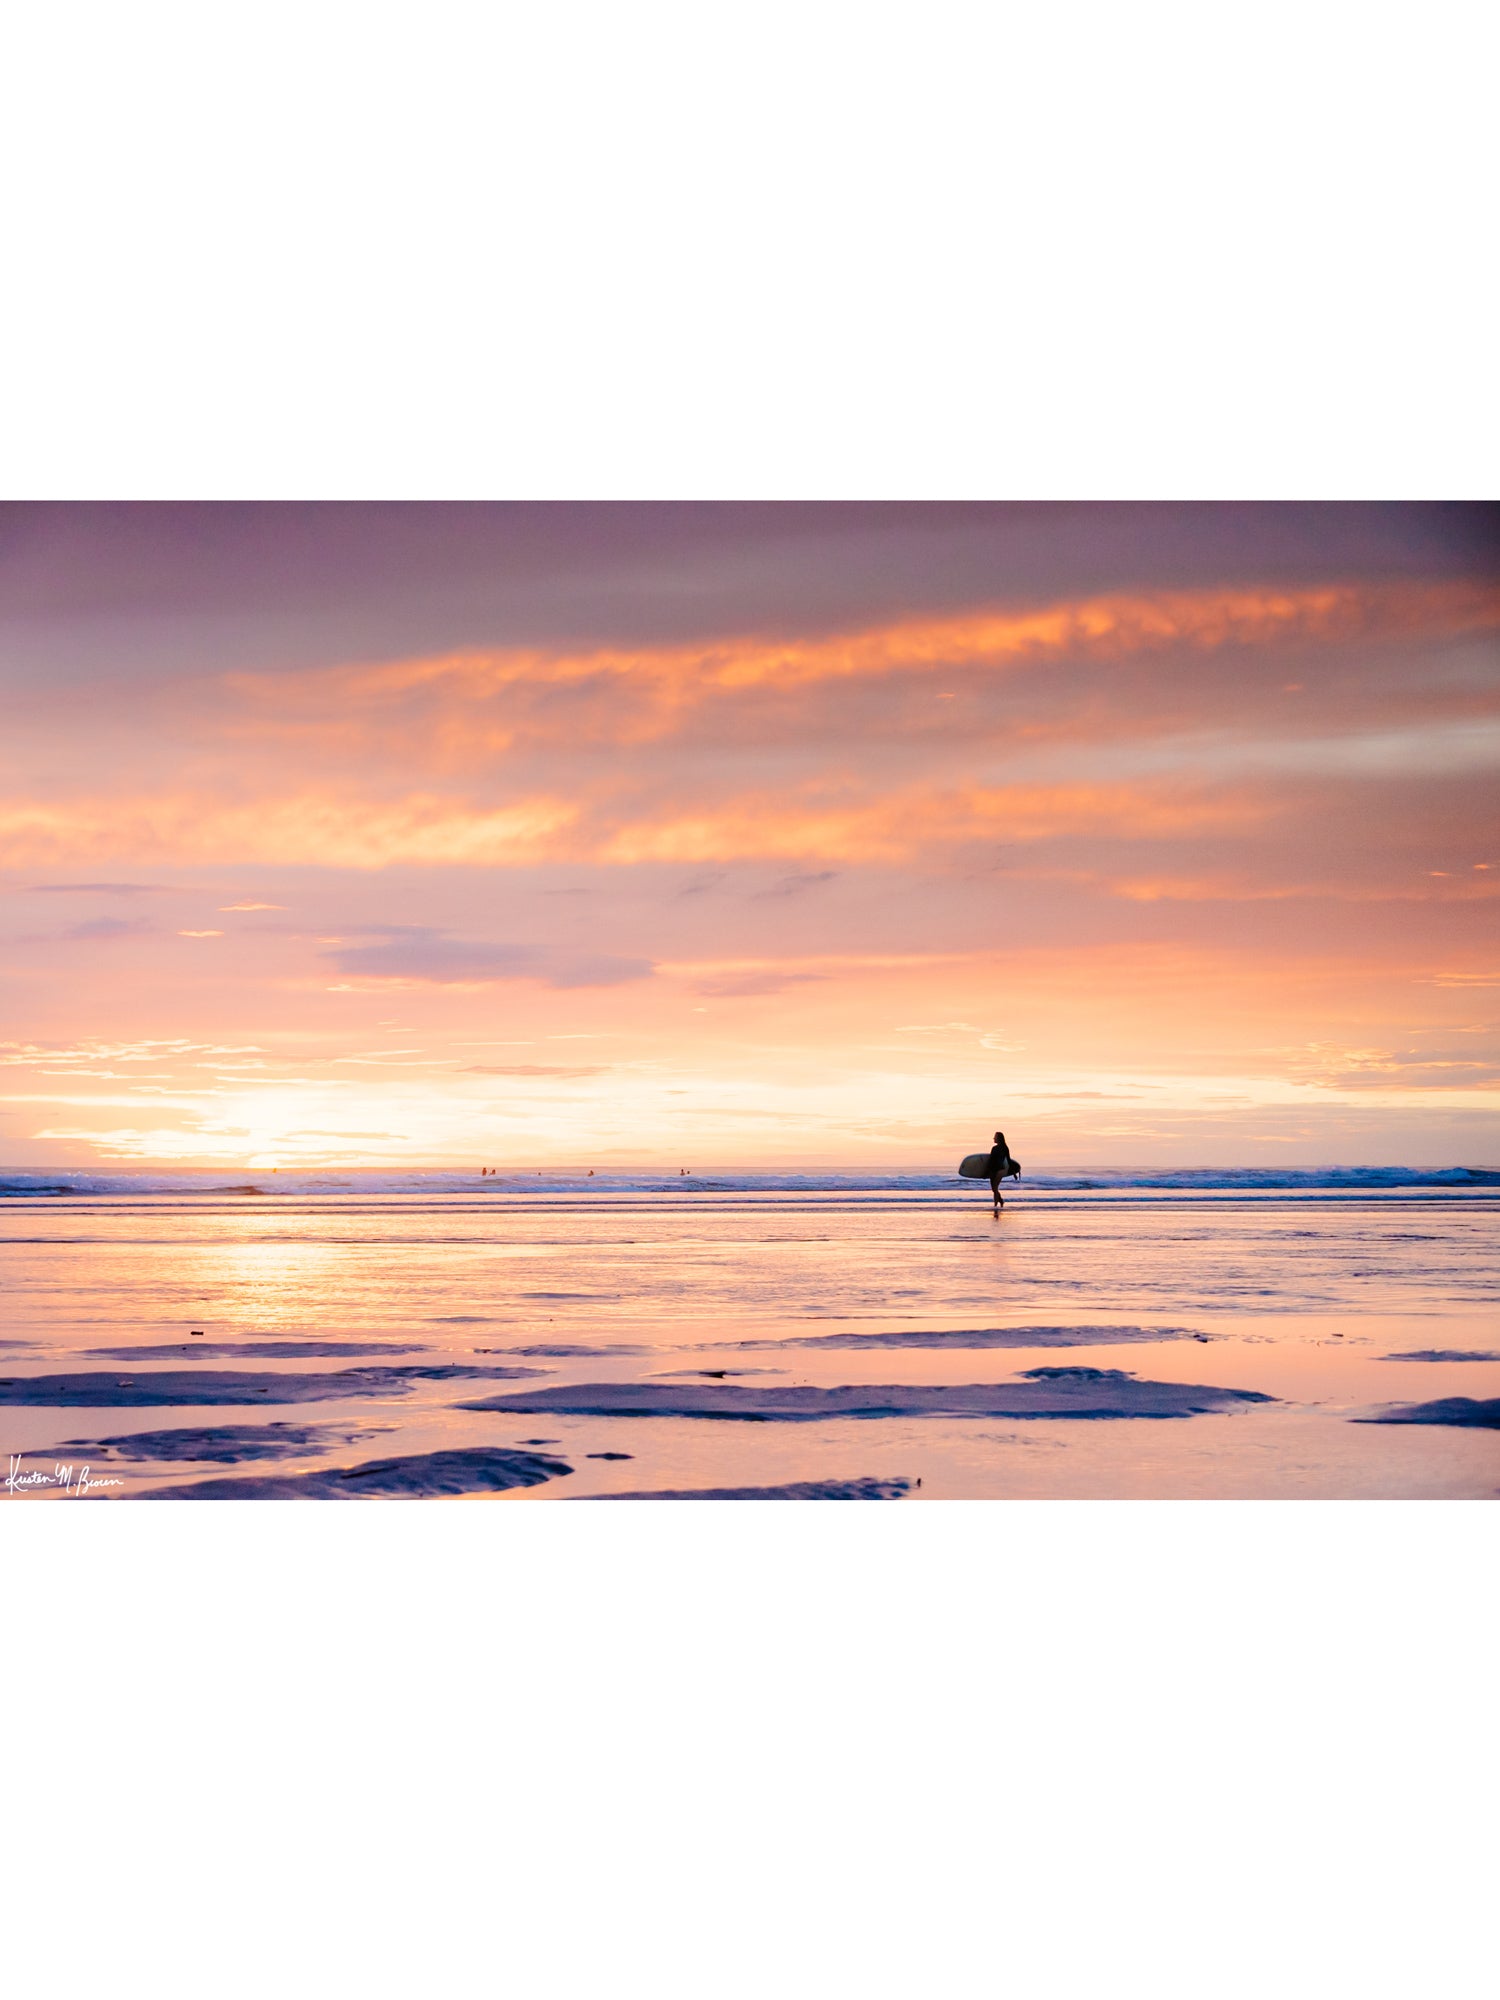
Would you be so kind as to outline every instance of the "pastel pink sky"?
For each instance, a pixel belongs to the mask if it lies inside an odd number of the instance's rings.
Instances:
[[[1027,1165],[1494,1164],[1500,1159],[1500,528],[1493,508],[996,506],[23,507],[0,511],[0,1165],[351,1165],[943,1171],[1001,1124]]]

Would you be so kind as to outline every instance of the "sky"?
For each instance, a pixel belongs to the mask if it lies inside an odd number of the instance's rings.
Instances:
[[[0,1165],[17,1168],[494,1166],[503,1171],[948,1171],[1000,1126],[1026,1167],[1500,1163],[1500,508],[1428,505],[503,505],[0,505]]]

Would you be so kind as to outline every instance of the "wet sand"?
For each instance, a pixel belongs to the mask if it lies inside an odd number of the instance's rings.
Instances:
[[[1500,1284],[1495,1197],[1484,1192],[1041,1194],[1012,1199],[999,1221],[966,1191],[800,1193],[736,1189],[684,1199],[636,1191],[474,1199],[460,1193],[35,1197],[0,1203],[6,1318],[0,1361],[0,1453],[29,1472],[83,1462],[120,1483],[89,1498],[574,1497],[1488,1497],[1500,1493]],[[57,1485],[0,1497],[66,1497]]]

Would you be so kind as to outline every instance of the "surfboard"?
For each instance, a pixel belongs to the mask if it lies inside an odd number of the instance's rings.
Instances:
[[[958,1170],[960,1177],[987,1180],[990,1176],[990,1155],[985,1153],[966,1156],[961,1163]],[[1012,1157],[1007,1161],[1000,1178],[1020,1176],[1020,1163]]]

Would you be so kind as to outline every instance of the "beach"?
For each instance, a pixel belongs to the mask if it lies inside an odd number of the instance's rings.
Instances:
[[[942,1176],[496,1177],[450,1173],[282,1175],[230,1182],[211,1174],[8,1175],[1,1184],[0,1456],[11,1472],[6,1499],[227,1498],[855,1498],[1480,1498],[1500,1493],[1500,1261],[1494,1248],[1500,1176],[1369,1169],[1320,1173],[1075,1174],[1014,1186],[996,1219],[987,1192]]]

